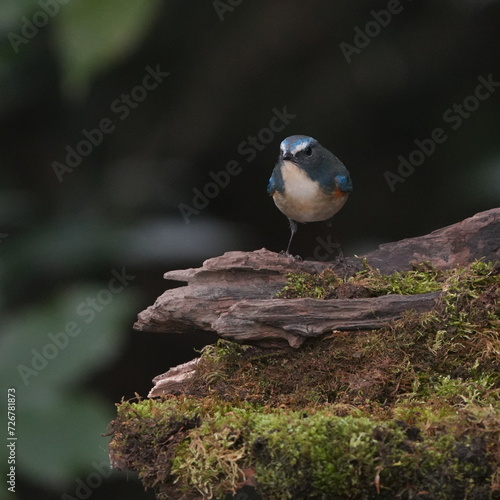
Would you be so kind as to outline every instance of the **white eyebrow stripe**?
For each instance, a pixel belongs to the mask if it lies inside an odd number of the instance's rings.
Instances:
[[[292,155],[296,156],[296,153],[305,149],[310,146],[310,141],[304,140],[302,140],[292,149],[291,150]]]
[[[280,149],[282,153],[290,152],[292,155],[296,155],[296,153],[305,149],[310,146],[312,144],[310,140],[304,139],[302,140],[297,142],[293,148],[289,149],[285,143],[285,141],[281,142]]]

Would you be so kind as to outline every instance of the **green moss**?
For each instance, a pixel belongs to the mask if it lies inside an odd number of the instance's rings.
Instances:
[[[441,290],[443,281],[447,278],[447,272],[438,269],[425,262],[418,265],[414,265],[412,270],[403,272],[396,272],[390,275],[382,275],[378,269],[373,269],[365,263],[365,269],[354,275],[350,280],[362,284],[370,289],[374,295],[398,294],[407,295],[426,293]]]
[[[170,475],[175,445],[183,440],[190,429],[199,425],[199,418],[200,406],[195,400],[184,398],[171,398],[163,401],[146,400],[135,403],[123,402],[119,405],[117,419],[111,423],[111,432],[114,438],[110,444],[110,452],[114,454],[116,465],[122,468],[137,471],[145,487],[157,489],[159,499],[171,487],[167,479]]]
[[[229,491],[236,491],[238,482],[244,480],[244,475],[241,465],[247,452],[242,440],[242,429],[248,425],[244,418],[237,418],[238,409],[232,409],[229,419],[226,414],[217,418],[212,417],[205,420],[200,427],[190,433],[189,437],[178,447],[172,467],[172,473],[185,491],[194,489],[206,498],[211,498],[215,495],[220,496]]]
[[[275,295],[278,298],[299,298],[308,297],[318,299],[322,299],[329,298],[331,292],[337,288],[344,281],[331,270],[327,269],[320,274],[298,273],[291,273],[287,274],[287,283],[283,289]]]
[[[287,275],[287,283],[283,289],[276,294],[277,298],[301,298],[308,297],[318,299],[370,297],[391,294],[399,294],[408,295],[426,293],[441,290],[443,282],[450,272],[441,271],[426,263],[415,265],[411,271],[401,272],[396,272],[391,275],[384,275],[364,262],[364,269],[346,280],[336,275],[332,270],[328,269],[319,274],[299,273],[291,273]]]
[[[378,424],[366,418],[337,417],[320,412],[308,416],[296,412],[292,413],[276,413],[264,416],[257,421],[251,437],[253,444],[253,454],[256,470],[256,479],[260,483],[262,491],[270,498],[307,498],[313,490],[316,496],[336,494],[338,498],[358,497],[369,484],[362,478],[374,477],[375,473],[376,463],[380,457],[374,430]]]
[[[125,467],[138,472],[146,487],[155,489],[159,498],[219,498],[250,484],[266,499],[415,499],[500,499],[500,281],[496,267],[480,262],[463,269],[441,272],[428,268],[429,278],[424,279],[425,266],[411,272],[419,274],[379,279],[395,290],[427,290],[438,284],[443,293],[436,309],[424,314],[412,313],[378,331],[338,332],[307,342],[302,348],[273,351],[221,341],[203,349],[195,377],[186,389],[187,396],[120,404],[111,428],[113,457]],[[377,274],[367,270],[355,286],[388,291],[386,285],[378,287]],[[313,282],[303,281],[304,290],[339,281],[333,275],[324,275]]]
[[[192,398],[168,402],[153,401],[151,415],[155,424],[146,426],[137,419],[129,419],[137,407],[140,413],[142,404],[122,403],[112,427],[128,432],[112,442],[112,450],[122,458],[127,466],[139,471],[147,486],[156,487],[165,498],[179,498],[183,491],[187,499],[193,491],[205,498],[221,498],[246,483],[252,483],[265,498],[276,499],[328,498],[332,499],[371,499],[414,498],[417,491],[428,491],[427,498],[447,500],[451,498],[483,498],[493,498],[492,480],[499,465],[500,418],[491,410],[451,412],[439,422],[426,420],[422,415],[411,426],[400,420],[336,415],[334,407],[305,411],[253,407],[247,404],[232,405],[210,398],[199,400]],[[200,413],[188,428],[182,414],[200,404]],[[170,468],[158,463],[157,455],[170,456]],[[171,434],[174,426],[179,434]]]

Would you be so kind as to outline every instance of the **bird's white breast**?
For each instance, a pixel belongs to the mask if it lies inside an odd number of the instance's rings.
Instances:
[[[276,206],[289,218],[299,222],[313,222],[326,220],[330,218],[341,209],[347,199],[347,195],[340,195],[336,192],[328,193],[322,190],[317,182],[311,180],[307,174],[293,163],[286,160],[282,165],[281,172],[285,188],[283,193],[276,191],[273,196]]]

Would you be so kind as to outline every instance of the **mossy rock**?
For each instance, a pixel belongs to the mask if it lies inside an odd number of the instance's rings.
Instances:
[[[110,448],[114,463],[138,472],[146,488],[155,488],[158,498],[223,498],[238,491],[237,499],[443,499],[500,499],[500,280],[496,266],[478,261],[467,268],[444,271],[422,266],[406,275],[384,277],[370,269],[349,282],[374,294],[442,290],[441,301],[433,311],[419,315],[409,312],[405,318],[378,331],[333,332],[321,339],[309,340],[301,349],[267,350],[221,341],[204,349],[196,373],[183,396],[121,403],[111,428],[112,440]],[[328,298],[343,282],[332,275],[291,277],[285,294],[298,286]]]

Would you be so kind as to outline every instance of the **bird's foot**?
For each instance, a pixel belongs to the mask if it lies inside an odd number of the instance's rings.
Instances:
[[[336,256],[333,262],[333,266],[335,270],[338,267],[342,269],[343,273],[343,277],[344,281],[347,281],[349,274],[349,264],[347,260],[344,256],[342,252],[340,252],[340,254]]]
[[[283,250],[279,252],[279,254],[292,259],[294,260],[301,261],[303,260],[301,256],[299,255],[293,255],[284,250]]]

